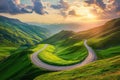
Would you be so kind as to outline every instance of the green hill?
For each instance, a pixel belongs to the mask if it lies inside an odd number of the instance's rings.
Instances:
[[[120,44],[120,34],[119,36],[120,32],[120,18],[116,18],[118,19],[114,19],[109,21],[103,25],[98,27],[95,27],[95,28],[84,31],[81,31],[77,33],[73,32],[75,33],[69,36],[70,35],[66,35],[69,34],[71,34],[71,32],[69,31],[63,31],[53,36],[46,40],[45,41],[44,43],[48,43],[62,46],[69,46],[79,42],[85,39],[89,39],[88,40],[89,45],[93,47],[94,49],[98,49],[98,50],[112,47],[117,46],[119,46]],[[63,34],[63,32],[66,32],[68,33],[66,34],[66,33]],[[62,35],[62,36],[60,35],[61,33]]]
[[[63,40],[67,39],[75,34],[75,32],[71,31],[66,31],[64,30],[60,32],[47,39],[43,41],[43,43],[56,44],[60,42],[61,41],[65,41]]]
[[[10,56],[7,58],[1,61],[0,62],[0,80],[34,80],[32,79],[39,75],[44,73],[49,72],[42,69],[38,68],[31,63],[30,56],[31,53],[34,53],[34,47],[27,49],[29,48],[23,47],[25,48],[21,47],[17,49],[12,52],[11,56]]]
[[[55,72],[49,73],[42,75],[39,76],[34,79],[35,80],[119,80],[120,78],[120,63],[119,65],[120,59],[120,55],[118,56],[107,59],[100,60],[87,65],[76,69],[65,71]]]
[[[88,30],[75,33],[71,36],[67,36],[58,40],[58,38],[53,38],[55,37],[59,37],[60,33],[62,32],[58,33],[59,35],[55,35],[52,37],[44,41],[46,42],[43,43],[50,43],[58,47],[59,47],[57,55],[64,58],[64,57],[68,57],[69,59],[69,54],[73,54],[71,50],[75,51],[78,50],[80,51],[80,47],[78,48],[75,46],[71,48],[69,46],[79,43],[83,40],[86,39],[88,40],[88,44],[94,49],[98,57],[98,60],[95,62],[89,64],[80,68],[75,69],[66,71],[62,71],[58,72],[49,73],[42,75],[39,76],[34,79],[35,80],[99,80],[119,80],[120,78],[120,63],[119,65],[120,59],[120,18],[116,19],[114,19],[109,21],[105,24],[101,26]],[[66,55],[65,55],[67,51],[69,52],[70,50],[70,53]],[[64,47],[64,50],[59,51],[61,49],[63,49]],[[81,50],[83,50],[83,47],[81,47]],[[65,47],[69,48],[67,49],[65,49]],[[76,50],[73,49],[76,48]],[[77,55],[79,55],[78,53]]]
[[[40,69],[33,65],[30,60],[30,54],[31,54],[37,51],[42,46],[38,45],[31,47],[33,48],[28,48],[24,47],[17,49],[13,47],[11,51],[8,46],[8,48],[1,48],[4,54],[6,50],[9,51],[5,53],[9,56],[8,52],[12,52],[11,56],[7,58],[0,62],[0,79],[3,80],[33,80],[35,77],[35,80],[99,80],[97,79],[104,80],[119,80],[120,78],[120,63],[119,65],[120,59],[120,39],[119,35],[120,31],[120,19],[118,18],[119,19],[114,19],[101,26],[88,30],[79,32],[77,33],[70,31],[62,31],[45,40],[41,42],[47,44],[47,43],[51,44],[54,48],[53,50],[47,49],[46,50],[47,54],[51,55],[52,57],[57,56],[57,58],[60,58],[67,61],[74,61],[78,60],[82,61],[86,56],[87,55],[87,51],[83,44],[83,39],[88,39],[88,44],[95,50],[98,57],[98,60],[85,66],[76,69],[64,71],[56,72],[47,72]],[[35,30],[33,25],[29,25],[13,19],[12,20],[8,18],[4,20],[4,16],[3,18],[0,22],[1,26],[5,25],[5,26],[1,28],[0,34],[2,33],[1,38],[0,36],[1,45],[7,45],[11,46],[12,44],[19,45],[29,45],[39,43],[41,40],[46,38],[46,36],[38,36],[38,34],[46,35],[42,33],[48,31],[46,30],[40,31],[37,26],[35,26]],[[40,59],[41,55],[44,60],[48,59],[43,57],[48,55],[44,54],[45,50],[42,54],[43,55],[39,54]],[[14,34],[15,30],[16,32],[17,35]],[[46,60],[50,62],[50,59]],[[54,57],[53,61],[56,60]],[[28,28],[26,30],[25,26],[26,27]],[[51,58],[50,55],[49,58]],[[47,74],[42,74],[45,73]]]
[[[68,61],[68,62],[72,60],[74,63],[74,64],[82,61],[86,58],[87,54],[87,51],[83,43],[83,40],[79,40],[78,42],[74,42],[74,41],[70,43],[67,42],[68,40],[72,38],[72,36],[76,35],[76,33],[72,31],[66,31],[64,30],[60,32],[47,39],[42,42],[42,43],[47,44],[45,43],[53,45],[55,48],[53,52],[52,51],[53,55],[54,55],[59,57],[63,59]],[[59,62],[63,64],[60,65],[66,64],[69,65],[66,63]],[[56,61],[52,62],[49,64],[55,63],[55,62]],[[45,62],[50,63],[47,61],[47,60],[43,62]],[[56,65],[58,65],[57,63]]]
[[[40,26],[29,25],[20,21],[16,19],[11,19],[6,17],[0,16],[0,45],[3,46],[1,45],[5,46],[5,45],[9,46],[28,45],[33,45],[38,43],[44,39],[46,39],[49,35],[48,36],[49,32],[47,29],[39,27]]]
[[[18,47],[23,46],[27,46],[34,45],[40,43],[40,41],[41,41],[49,37],[50,32],[47,29],[39,27],[40,26],[29,25],[20,21],[16,19],[7,18],[7,17],[0,16],[0,61],[7,58],[8,57],[13,53],[13,51],[17,49]]]
[[[120,18],[117,19],[114,19],[109,21],[103,25],[95,28],[84,31],[77,32],[76,34],[74,31],[72,35],[70,35],[71,33],[71,31],[63,31],[53,36],[46,40],[45,39],[45,43],[52,43],[50,44],[62,43],[60,44],[64,43],[64,45],[74,44],[75,43],[85,39],[89,39],[89,40],[91,44],[93,43],[92,47],[93,46],[95,46],[97,49],[97,45],[98,47],[99,49],[101,46],[101,49],[103,44],[105,48],[106,47],[107,47],[108,44],[108,48],[111,44],[114,45],[120,45],[119,40],[120,42],[119,32],[120,34]],[[97,44],[101,43],[101,45],[99,45]],[[111,43],[110,45],[107,43]]]

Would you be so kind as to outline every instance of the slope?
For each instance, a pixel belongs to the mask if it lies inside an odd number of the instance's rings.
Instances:
[[[101,26],[88,30],[76,33],[72,36],[65,39],[63,39],[60,41],[57,42],[61,44],[61,46],[66,46],[77,43],[82,40],[84,39],[88,39],[89,41],[89,45],[93,47],[93,48],[96,52],[99,60],[95,62],[89,64],[80,68],[75,69],[66,71],[55,72],[48,74],[41,75],[35,78],[34,80],[67,80],[100,80],[119,80],[120,78],[120,59],[120,35],[119,37],[120,31],[120,18],[116,19],[114,19],[109,21],[105,24]],[[57,44],[56,44],[54,45],[59,45]],[[53,40],[53,42],[52,45],[54,42]],[[72,47],[71,49],[73,49]]]
[[[44,39],[46,39],[49,35],[48,36],[49,32],[47,29],[39,27],[40,26],[29,25],[20,21],[16,19],[11,19],[6,17],[0,16],[0,45],[14,46],[17,45],[17,46],[20,45],[33,45],[37,43],[38,43]]]
[[[120,35],[119,37],[120,31],[120,18],[116,18],[118,19],[114,19],[109,21],[103,25],[101,26],[95,27],[95,28],[84,31],[81,31],[77,33],[73,32],[75,33],[69,36],[67,35],[71,33],[72,32],[67,31],[63,31],[55,35],[44,41],[44,43],[48,43],[53,44],[57,47],[56,51],[58,51],[57,54],[58,55],[63,56],[64,59],[64,56],[66,53],[66,47],[69,47],[69,49],[67,49],[67,51],[72,51],[72,49],[74,53],[76,51],[79,49],[76,47],[75,46],[70,48],[71,45],[73,45],[81,42],[82,40],[87,39],[88,39],[88,44],[96,50],[96,53],[101,53],[101,51],[108,49],[112,47],[119,47],[120,45]],[[67,32],[67,34],[64,33],[64,36],[63,33],[63,32]],[[67,53],[66,58],[68,55]],[[59,35],[62,34],[62,36]],[[59,54],[63,53],[62,54],[62,55]],[[75,50],[73,49],[76,48]],[[118,55],[120,54],[115,54]]]
[[[33,80],[99,80],[97,79],[102,80],[119,80],[120,72],[120,63],[119,65],[120,60],[120,56],[115,56],[117,57],[114,57],[107,59],[100,60],[87,65],[76,69],[65,71],[58,72],[48,73],[37,77]]]
[[[0,80],[12,80],[10,79],[15,80],[34,80],[32,79],[39,75],[44,73],[49,72],[42,69],[38,68],[32,64],[30,58],[29,58],[31,53],[34,53],[34,49],[35,50],[37,49],[33,47],[30,48],[24,47],[25,48],[21,47],[13,51],[13,53],[9,57],[5,59],[0,62]]]

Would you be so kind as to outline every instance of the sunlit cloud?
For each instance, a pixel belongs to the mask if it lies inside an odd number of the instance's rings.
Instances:
[[[63,21],[64,19],[64,22],[71,22],[88,21],[97,21],[107,19],[115,18],[120,16],[120,0],[58,0],[58,3],[56,3],[52,4],[50,0],[28,0],[31,1],[31,5],[24,4],[20,1],[22,0],[0,0],[0,13],[4,13],[17,14],[16,17],[18,17],[19,13],[21,17],[23,15],[26,15],[36,20],[37,22],[37,18],[43,19],[38,21],[45,22],[47,22],[46,23],[52,20],[52,22],[58,22],[58,23]],[[36,19],[31,16],[33,14],[39,17],[36,18]],[[56,21],[54,19],[59,18],[61,18],[57,20],[59,21]],[[48,17],[51,19],[47,20],[47,18]],[[27,21],[30,21],[26,19],[24,19]],[[42,21],[43,20],[45,21]]]

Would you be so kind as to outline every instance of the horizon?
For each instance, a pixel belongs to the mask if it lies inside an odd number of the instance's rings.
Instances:
[[[119,0],[73,0],[75,1],[71,0],[10,0],[8,3],[8,0],[2,0],[0,4],[0,15],[10,18],[18,19],[23,22],[27,23],[40,24],[72,24],[70,25],[74,24],[78,25],[78,30],[76,28],[76,32],[77,31],[89,29],[102,25],[108,21],[112,19],[117,18],[120,16],[120,5]],[[8,7],[10,8],[7,8]]]
[[[2,7],[0,11],[0,15],[5,16],[11,18],[19,19],[20,21],[28,23],[32,23],[47,24],[81,24],[81,25],[88,24],[88,27],[92,22],[92,24],[96,23],[99,24],[95,26],[100,26],[98,25],[103,24],[108,21],[114,18],[118,18],[120,15],[120,7],[119,9],[120,4],[119,3],[118,4],[119,0],[84,0],[55,0],[57,1],[53,0],[31,0],[33,1],[29,0],[10,0],[12,1],[8,3],[8,1],[1,0],[0,8],[1,7]],[[2,3],[5,3],[5,5],[2,5]],[[8,6],[11,8],[6,8]],[[11,3],[13,4],[10,4]]]

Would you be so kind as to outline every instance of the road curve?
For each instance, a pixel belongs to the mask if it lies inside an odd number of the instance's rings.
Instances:
[[[58,66],[52,65],[45,63],[38,58],[38,54],[45,49],[48,45],[46,44],[43,48],[36,52],[32,54],[30,58],[33,64],[40,68],[41,68],[51,71],[55,71],[64,70],[73,69],[78,67],[83,66],[87,64],[96,60],[97,58],[97,57],[95,53],[92,48],[87,45],[87,39],[86,41],[85,39],[84,44],[88,51],[88,55],[84,61],[73,65],[67,66]]]

